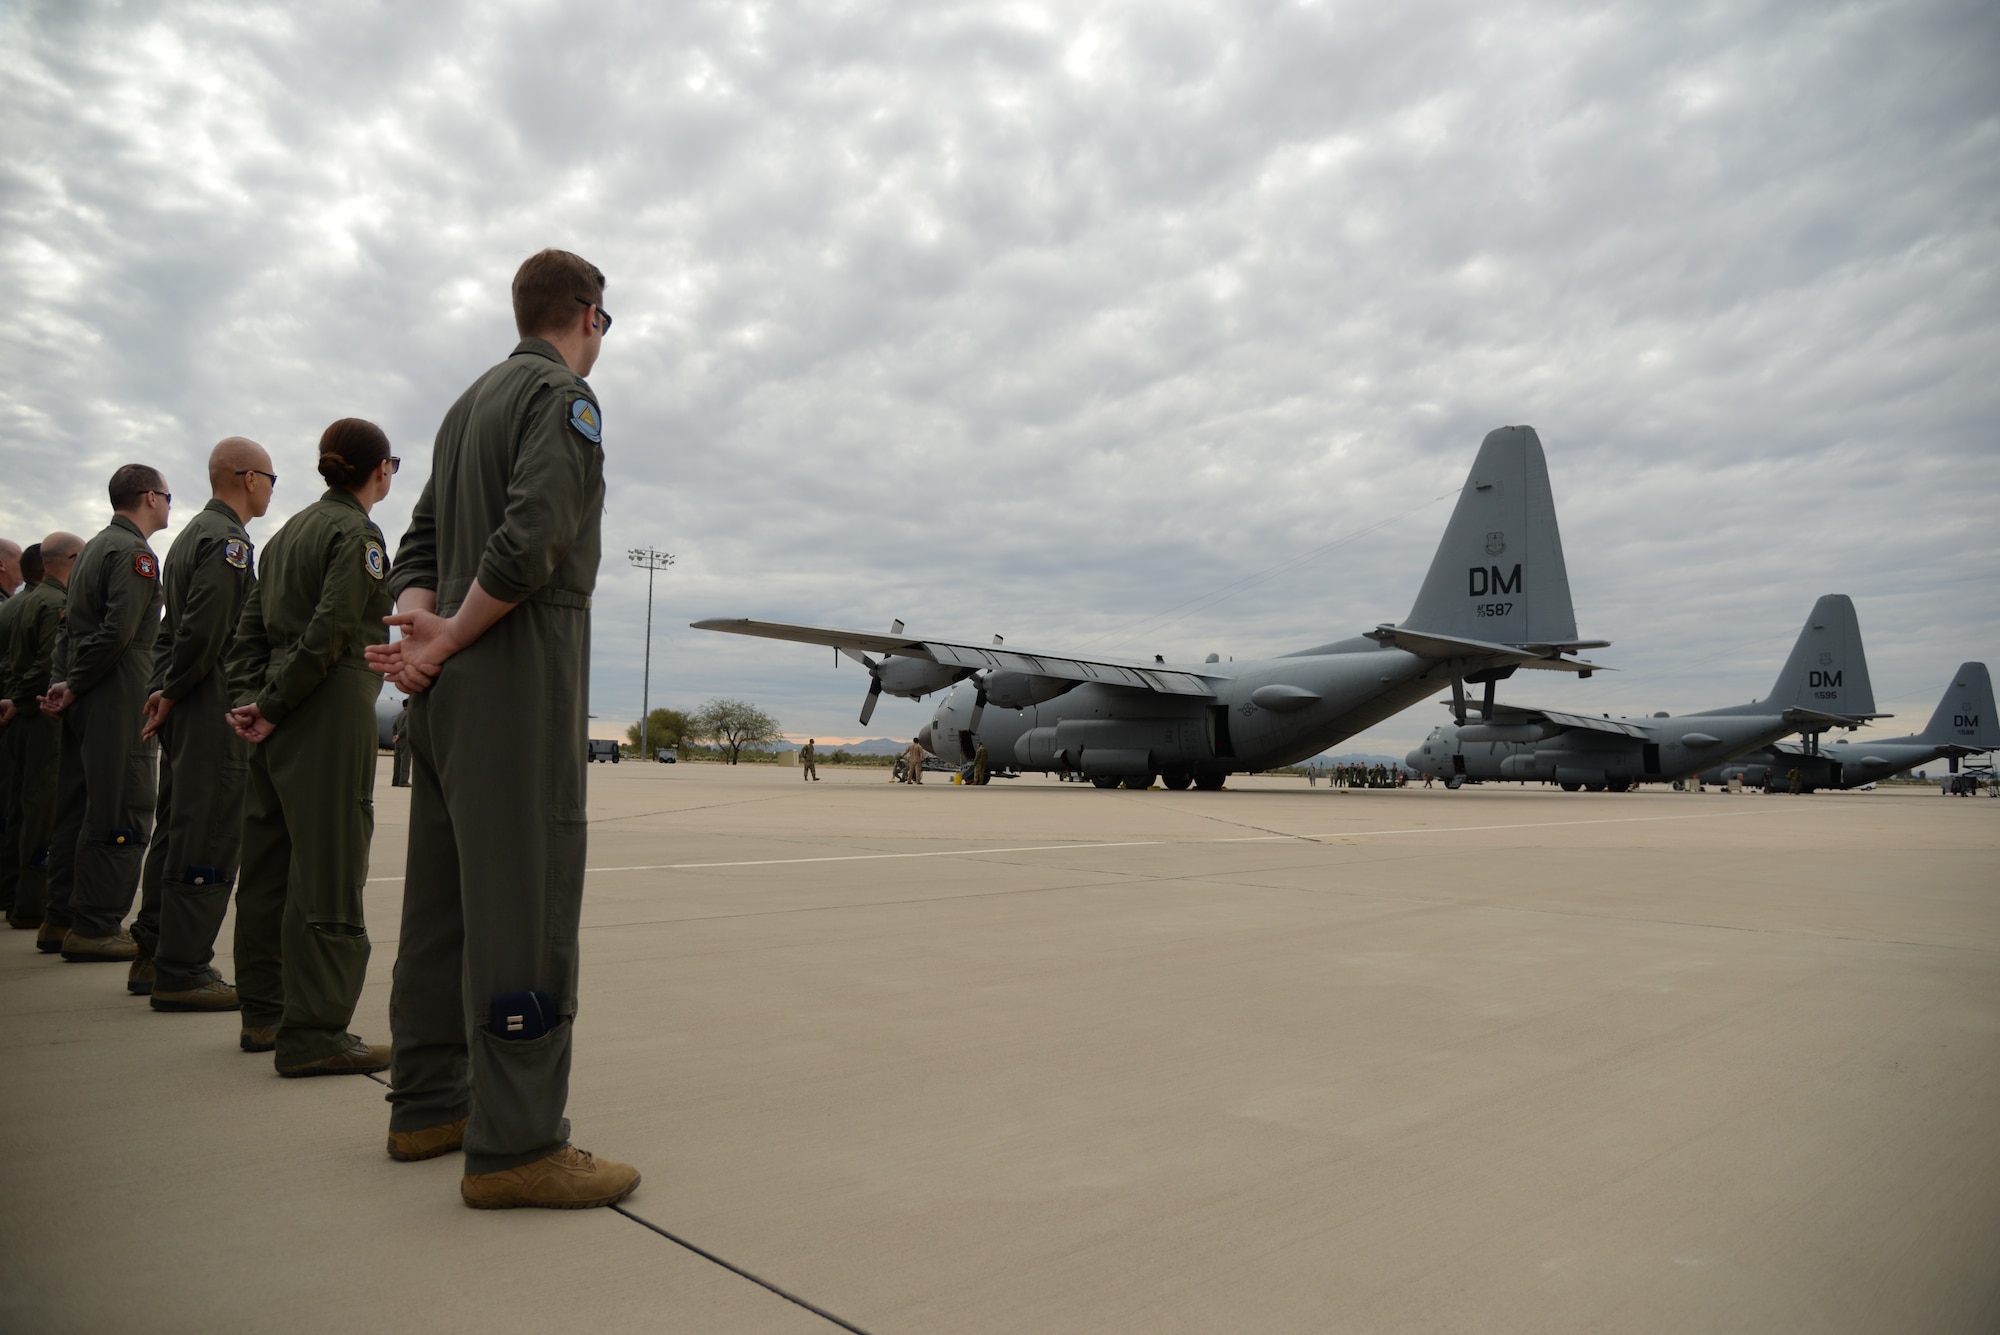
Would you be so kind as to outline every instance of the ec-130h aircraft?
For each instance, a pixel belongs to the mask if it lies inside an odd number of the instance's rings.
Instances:
[[[1443,778],[1451,790],[1467,782],[1554,781],[1567,791],[1629,791],[1643,783],[1685,780],[1702,770],[1772,744],[1795,731],[1810,737],[1803,750],[1817,755],[1819,734],[1832,728],[1858,728],[1877,715],[1861,634],[1852,601],[1847,595],[1831,594],[1818,598],[1769,694],[1759,701],[1676,716],[1661,713],[1645,718],[1599,716],[1487,703],[1480,722],[1440,725],[1405,760],[1418,773]]]
[[[2000,727],[1990,675],[1986,664],[1974,661],[1959,666],[1922,732],[1901,737],[1843,741],[1832,748],[1816,748],[1786,741],[1740,756],[1725,764],[1700,772],[1700,781],[1721,784],[1733,778],[1774,790],[1787,784],[1795,771],[1802,791],[1858,788],[1940,759],[1948,759],[1952,773],[1959,772],[1959,760],[2000,750]]]
[[[1489,703],[1496,683],[1523,668],[1591,674],[1597,666],[1573,655],[1610,641],[1579,639],[1542,443],[1530,426],[1492,430],[1484,439],[1409,616],[1355,636],[1259,661],[1178,663],[1109,660],[902,635],[900,621],[889,635],[741,619],[698,620],[693,628],[830,646],[862,662],[872,678],[860,718],[866,724],[881,692],[912,698],[947,691],[918,740],[948,763],[963,764],[982,741],[998,765],[1079,774],[1104,787],[1146,788],[1157,774],[1168,788],[1218,789],[1229,775],[1295,764],[1411,706],[1448,682],[1462,711],[1466,682],[1483,683]]]

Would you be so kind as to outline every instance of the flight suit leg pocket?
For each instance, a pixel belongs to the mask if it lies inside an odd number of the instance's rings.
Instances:
[[[475,1033],[472,1060],[473,1113],[468,1127],[465,1148],[469,1156],[510,1157],[558,1147],[568,1135],[563,1113],[567,1098],[572,1046],[572,1023],[564,1017],[544,1035],[525,1041],[510,1041],[481,1026]]]

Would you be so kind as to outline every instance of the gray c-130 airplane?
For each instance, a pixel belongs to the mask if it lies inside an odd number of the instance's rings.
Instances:
[[[1939,759],[1947,759],[1954,773],[1961,759],[2000,750],[2000,718],[1996,718],[1993,688],[1986,664],[1974,661],[1959,665],[1923,732],[1896,738],[1868,738],[1851,744],[1845,739],[1830,750],[1783,742],[1702,771],[1701,781],[1720,784],[1739,777],[1748,785],[1777,789],[1789,786],[1792,771],[1797,770],[1801,791],[1859,788]]]
[[[1080,775],[1103,787],[1147,788],[1157,774],[1168,788],[1220,789],[1228,775],[1296,764],[1416,703],[1447,683],[1463,709],[1466,682],[1483,683],[1489,703],[1496,683],[1523,668],[1591,674],[1597,666],[1573,655],[1610,642],[1578,638],[1554,503],[1541,443],[1532,427],[1516,426],[1486,435],[1409,616],[1355,636],[1259,661],[1168,664],[1093,658],[901,635],[900,621],[889,635],[749,620],[713,619],[691,623],[699,629],[831,646],[864,663],[872,680],[860,717],[866,723],[881,692],[912,698],[947,692],[918,740],[948,763],[963,764],[983,742],[995,764]]]
[[[1554,781],[1567,791],[1626,791],[1642,783],[1688,779],[1698,771],[1801,732],[1814,736],[1831,728],[1855,728],[1878,716],[1854,606],[1846,595],[1830,594],[1817,600],[1769,694],[1761,701],[1675,716],[1616,718],[1488,703],[1479,722],[1438,726],[1405,760],[1415,771],[1441,778],[1454,790],[1466,782]]]

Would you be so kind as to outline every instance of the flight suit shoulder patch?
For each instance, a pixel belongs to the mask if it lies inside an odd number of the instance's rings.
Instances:
[[[601,419],[598,407],[591,399],[578,395],[571,400],[568,417],[570,426],[581,436],[592,444],[601,444]]]
[[[133,555],[133,572],[140,577],[148,579],[156,578],[158,573],[158,563],[155,557],[149,552],[140,552]]]
[[[388,563],[385,551],[381,543],[372,538],[364,540],[363,557],[364,565],[370,576],[379,581],[386,577]]]
[[[248,567],[251,555],[250,543],[242,539],[232,538],[226,540],[223,549],[223,558],[226,564],[236,569],[244,569]]]

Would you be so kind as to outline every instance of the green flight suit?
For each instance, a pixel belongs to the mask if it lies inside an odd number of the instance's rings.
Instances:
[[[16,810],[18,781],[14,774],[15,764],[10,738],[13,728],[0,725],[0,914],[11,913],[18,876],[19,816]],[[10,591],[0,590],[0,695],[4,694],[5,674],[13,622],[22,605]]]
[[[161,605],[158,558],[135,523],[121,514],[87,543],[72,570],[54,673],[76,696],[62,714],[56,805],[45,919],[85,937],[107,937],[120,931],[136,892],[155,807],[157,744],[140,738]]]
[[[399,548],[392,588],[434,588],[440,615],[455,612],[476,579],[490,596],[519,605],[445,665],[434,684],[412,701],[410,728],[414,757],[407,873],[392,997],[391,1130],[418,1130],[467,1117],[464,1170],[469,1174],[500,1171],[545,1157],[567,1143],[566,1103],[577,999],[578,941],[587,828],[585,808],[589,605],[598,567],[604,491],[598,408],[589,388],[543,339],[529,338],[470,387],[447,413],[436,437],[432,471]],[[489,1030],[490,1003],[496,996],[538,992],[550,997],[556,1019],[538,1038],[508,1039]]]
[[[47,690],[66,597],[65,582],[47,576],[40,585],[19,595],[8,604],[13,622],[7,659],[0,667],[5,692],[17,711],[4,733],[6,753],[17,779],[9,795],[7,846],[15,879],[10,917],[20,924],[41,919],[45,906],[60,733],[60,720],[41,714],[38,697]]]
[[[369,863],[378,732],[373,705],[383,682],[365,663],[364,646],[387,642],[383,618],[391,612],[384,536],[348,490],[332,487],[268,540],[226,663],[230,695],[239,704],[255,703],[276,731],[251,749],[244,808],[234,950],[243,1026],[279,1025],[275,1062],[281,1068],[329,1057],[358,1041],[346,1030],[364,982],[370,951],[362,899]]]
[[[233,508],[213,498],[178,535],[169,551],[164,572],[164,617],[149,687],[175,703],[159,733],[160,755],[155,833],[144,863],[140,911],[132,929],[142,951],[153,956],[160,991],[192,990],[213,976],[213,948],[228,907],[237,869],[250,749],[224,717],[231,704],[223,663],[254,582],[254,550]]]

